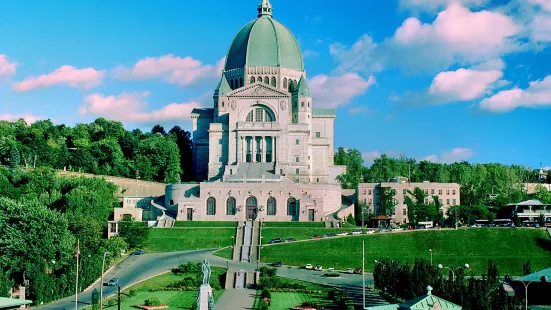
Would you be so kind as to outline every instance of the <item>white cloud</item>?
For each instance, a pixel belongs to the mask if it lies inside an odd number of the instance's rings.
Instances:
[[[466,7],[479,7],[485,5],[489,0],[400,0],[399,4],[401,8],[406,9],[417,11],[423,11],[434,12],[438,10],[446,7],[451,4],[458,3]]]
[[[175,84],[181,86],[189,86],[206,79],[210,79],[219,78],[224,67],[225,59],[224,57],[214,65],[207,65],[203,64],[198,60],[188,57],[183,58],[169,54],[158,57],[148,57],[137,62],[132,68],[128,68],[120,66],[113,70],[114,77],[123,80],[142,80],[160,78],[171,84]]]
[[[491,97],[483,99],[480,104],[480,108],[492,112],[508,112],[520,107],[529,107],[533,108],[538,107],[547,107],[551,106],[551,75],[547,75],[544,79],[530,82],[529,87],[525,89],[516,88],[501,91]]]
[[[148,105],[145,99],[149,96],[149,92],[135,92],[133,93],[124,93],[114,96],[106,96],[102,94],[93,94],[84,98],[84,103],[80,109],[80,116],[92,116],[96,117],[101,116],[126,123],[141,124],[156,124],[177,123],[190,119],[190,114],[193,109],[200,107],[199,101],[194,101],[183,103],[172,103],[160,109],[151,111],[145,111]]]
[[[353,115],[362,114],[368,114],[372,111],[367,107],[355,107],[357,108],[352,108],[348,109],[348,113]]]
[[[466,101],[475,99],[480,97],[497,81],[504,75],[500,70],[481,71],[461,68],[455,71],[448,71],[439,73],[434,79],[429,89],[429,93],[432,95],[444,96],[448,101]]]
[[[308,80],[308,83],[315,101],[316,106],[322,108],[335,108],[339,106],[348,104],[352,99],[365,93],[371,85],[377,84],[375,78],[371,75],[367,80],[355,73],[346,73],[339,76],[318,75]]]
[[[374,162],[373,161],[381,156],[381,154],[379,151],[375,150],[376,151],[366,152],[362,153],[362,157],[365,163],[365,164],[370,165]]]
[[[472,149],[468,148],[461,148],[457,147],[450,151],[442,153],[440,156],[434,155],[430,155],[422,159],[424,160],[437,163],[439,162],[444,163],[453,163],[457,162],[466,161],[472,158],[476,153]]]
[[[0,114],[0,120],[14,122],[20,119],[24,119],[27,124],[31,124],[39,120],[41,120],[45,119],[44,117],[32,115],[30,114],[23,115],[5,114]]]
[[[0,81],[16,73],[17,65],[18,64],[14,62],[10,62],[7,56],[8,55],[0,54]]]
[[[319,56],[320,53],[317,51],[306,49],[305,51],[304,49],[303,55],[305,58],[310,57],[315,57]]]
[[[27,77],[24,81],[14,84],[13,89],[19,92],[26,92],[36,88],[41,88],[64,84],[68,86],[86,89],[92,88],[98,86],[103,80],[105,76],[105,71],[101,70],[96,70],[92,68],[78,69],[72,66],[64,65],[51,73],[38,76],[39,77]]]
[[[432,23],[424,23],[417,18],[411,17],[405,20],[400,27],[396,29],[394,35],[380,43],[374,42],[371,36],[365,34],[350,48],[338,43],[333,44],[330,49],[331,55],[340,62],[339,71],[361,71],[374,72],[389,68],[396,67],[408,72],[425,72],[434,73],[446,70],[454,64],[464,65],[471,65],[497,58],[519,48],[516,37],[522,32],[522,27],[516,25],[512,18],[501,13],[485,10],[473,12],[457,3],[453,3],[440,13]]]

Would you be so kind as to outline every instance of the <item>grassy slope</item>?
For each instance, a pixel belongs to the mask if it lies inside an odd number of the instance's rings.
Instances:
[[[217,222],[211,221],[176,221],[174,226],[177,227],[231,227],[235,228],[237,226],[237,222],[233,221],[221,221]]]
[[[262,249],[262,262],[281,261],[288,265],[321,264],[325,267],[346,268],[361,268],[361,260],[362,240],[365,240],[366,250],[366,270],[372,271],[374,259],[389,258],[412,262],[416,258],[430,259],[428,248],[433,249],[433,264],[442,264],[446,266],[459,266],[469,262],[471,267],[467,274],[478,275],[485,273],[488,259],[493,260],[498,266],[501,274],[509,273],[515,275],[522,274],[522,264],[530,259],[533,271],[547,268],[551,263],[550,252],[544,248],[549,249],[550,240],[546,231],[533,229],[489,228],[474,229],[431,231],[421,231],[379,234],[363,236],[356,236],[268,246]]]
[[[266,227],[300,227],[304,228],[309,227],[314,227],[321,228],[325,227],[325,223],[323,222],[263,222],[263,226]]]
[[[230,260],[232,260],[233,256],[233,248],[225,248],[215,252],[214,255]]]
[[[153,229],[150,233],[148,240],[143,248],[148,252],[169,252],[185,250],[189,250],[213,248],[223,247],[232,245],[232,239],[231,237],[235,235],[235,228],[175,228],[171,229]]]
[[[283,240],[291,237],[297,240],[306,240],[315,235],[319,235],[322,236],[327,233],[333,233],[348,232],[357,229],[353,227],[349,228],[309,228],[287,227],[278,227],[276,228],[263,228],[262,233],[263,238],[262,241],[263,244],[267,244],[273,238],[282,238]]]

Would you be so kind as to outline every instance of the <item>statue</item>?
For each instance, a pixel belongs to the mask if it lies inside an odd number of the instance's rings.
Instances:
[[[204,259],[204,261],[202,265],[203,278],[202,285],[210,285],[209,283],[211,274],[211,270],[210,265],[207,259]]]

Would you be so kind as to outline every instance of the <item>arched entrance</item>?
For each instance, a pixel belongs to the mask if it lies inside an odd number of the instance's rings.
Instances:
[[[246,219],[249,220],[256,220],[257,216],[258,208],[257,199],[254,197],[248,197],[246,201]]]

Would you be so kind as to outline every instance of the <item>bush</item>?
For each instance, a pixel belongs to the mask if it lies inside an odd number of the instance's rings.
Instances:
[[[137,295],[137,292],[134,290],[130,290],[128,294],[129,294],[129,296],[133,297]]]
[[[126,297],[126,296],[121,294],[120,299],[121,303],[125,301]]]
[[[272,299],[271,298],[271,294],[269,290],[265,288],[261,293],[261,297],[264,298]]]
[[[115,306],[117,304],[117,300],[113,299],[111,299],[107,301],[107,305],[110,306]]]
[[[159,298],[155,297],[150,297],[144,301],[144,304],[147,306],[160,306],[161,304]]]
[[[340,274],[338,273],[325,273],[324,276],[327,277],[340,277]]]
[[[354,306],[349,305],[347,308],[347,310],[355,310]]]
[[[333,299],[335,296],[335,291],[331,290],[329,291],[328,292],[328,297],[329,299]]]
[[[269,306],[267,302],[265,300],[261,300],[258,305],[258,309],[261,310],[268,310]]]

